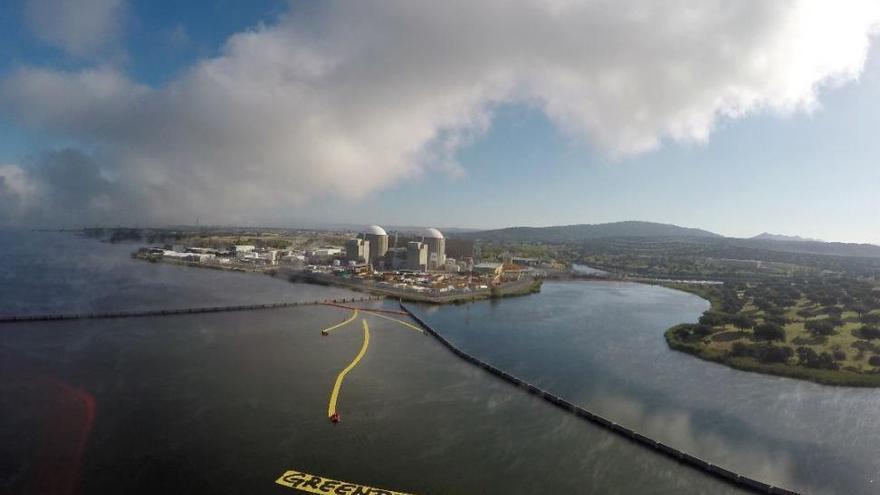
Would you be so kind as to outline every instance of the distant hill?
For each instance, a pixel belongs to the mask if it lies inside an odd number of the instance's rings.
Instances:
[[[869,244],[860,244],[833,242],[826,242],[801,237],[764,233],[751,238],[730,238],[702,229],[682,227],[670,224],[635,221],[625,221],[603,224],[588,224],[542,227],[515,227],[453,234],[454,238],[498,242],[589,243],[593,241],[599,242],[603,239],[629,238],[636,242],[638,238],[650,243],[660,239],[673,240],[683,240],[693,245],[705,244],[710,245],[748,248],[779,252],[854,257],[880,258],[880,246]]]
[[[730,243],[749,247],[783,252],[841,256],[864,257],[880,257],[880,246],[869,244],[864,244],[816,241],[804,239],[798,240],[773,240],[752,238],[750,239],[730,239]]]
[[[548,242],[552,243],[567,242],[575,242],[593,239],[626,237],[643,238],[723,238],[718,234],[695,228],[687,228],[669,224],[635,221],[618,222],[599,224],[583,224],[563,226],[539,227],[515,227],[466,233],[460,235],[460,237],[499,242]]]
[[[809,242],[825,242],[819,239],[810,238],[806,238],[798,236],[793,236],[778,234],[774,234],[765,232],[750,238],[752,240],[782,241]]]

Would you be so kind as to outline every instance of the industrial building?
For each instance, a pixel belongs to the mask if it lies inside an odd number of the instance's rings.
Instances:
[[[370,265],[377,268],[381,268],[388,250],[388,236],[385,230],[381,227],[377,225],[370,225],[363,233],[364,239],[369,242],[369,255],[367,259]]]
[[[371,242],[368,240],[358,238],[354,238],[346,242],[346,260],[356,264],[366,263],[370,260],[371,250]]]
[[[390,270],[402,268],[418,271],[443,271],[447,270],[446,245],[446,240],[441,232],[434,228],[425,229],[419,236],[413,236],[403,240],[407,243],[399,248],[396,247],[398,234],[394,233],[395,247],[389,247],[389,234],[379,225],[369,225],[357,238],[349,240],[346,244],[347,252],[346,261],[356,263],[367,263],[373,268],[379,270]]]
[[[421,242],[413,241],[407,243],[407,255],[406,262],[408,270],[417,271],[427,271],[428,259],[428,244]]]
[[[429,228],[425,230],[424,241],[428,247],[428,270],[443,270],[446,264],[445,243],[445,239],[441,232],[434,228]]]
[[[503,269],[503,264],[494,262],[484,262],[478,264],[473,267],[473,272],[477,274],[484,275],[501,276]]]

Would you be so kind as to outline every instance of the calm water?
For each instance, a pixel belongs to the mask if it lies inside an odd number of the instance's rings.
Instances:
[[[115,310],[131,310],[306,300],[350,296],[350,292],[333,288],[295,286],[279,279],[250,274],[149,263],[131,259],[130,254],[139,246],[135,244],[112,245],[64,233],[36,233],[20,231],[0,231],[0,315]]]
[[[79,486],[82,493],[293,493],[273,483],[285,469],[296,469],[366,484],[421,493],[736,493],[732,488],[562,412],[461,361],[430,338],[388,321],[368,317],[373,337],[363,361],[348,375],[339,401],[343,422],[333,427],[326,419],[327,401],[335,376],[361,348],[362,330],[353,324],[322,338],[319,330],[349,316],[328,307],[301,307],[281,310],[152,318],[7,325],[0,327],[0,492],[31,493],[42,490],[66,493]],[[539,295],[490,303],[418,309],[438,328],[466,349],[590,408],[672,444],[766,480],[821,493],[875,493],[869,480],[876,472],[877,394],[869,390],[835,389],[729,370],[666,349],[661,332],[672,323],[695,320],[707,303],[691,295],[643,285],[592,283],[547,284]],[[229,273],[138,262],[127,257],[133,246],[112,246],[63,234],[0,233],[0,313],[123,309],[306,300],[353,295],[338,289],[292,284],[261,275]],[[77,393],[94,397],[95,415],[91,430],[77,430],[85,415]]]
[[[572,270],[577,273],[592,275],[607,275],[608,272],[600,269],[594,268],[590,266],[581,264],[572,264]]]
[[[813,493],[880,494],[880,390],[832,387],[738,371],[668,350],[662,335],[665,328],[682,321],[694,321],[709,303],[689,294],[646,285],[609,282],[545,284],[540,295],[485,304],[420,308],[429,323],[464,349],[508,371],[641,432],[714,462],[764,481]]]

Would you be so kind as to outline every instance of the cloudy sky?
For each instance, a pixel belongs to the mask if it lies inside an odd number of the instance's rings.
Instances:
[[[880,1],[768,0],[518,1],[240,1],[13,0],[0,5],[0,225],[166,224],[173,223],[293,225],[324,222],[481,227],[591,223],[633,219],[678,223],[739,237],[767,231],[837,240],[880,243],[880,50],[873,46],[880,34]]]

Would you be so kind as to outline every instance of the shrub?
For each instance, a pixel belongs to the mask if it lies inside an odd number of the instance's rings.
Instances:
[[[735,342],[732,346],[730,353],[732,356],[739,357],[747,356],[751,355],[750,351],[750,347],[742,342]]]
[[[712,333],[712,328],[709,326],[701,324],[697,324],[692,326],[691,331],[693,335],[700,338],[704,338]]]
[[[676,336],[683,341],[692,342],[704,338],[712,333],[712,328],[706,325],[700,324],[685,324],[679,326],[675,331]]]
[[[870,365],[877,367],[880,367],[880,356],[876,355],[870,357],[868,361]]]

